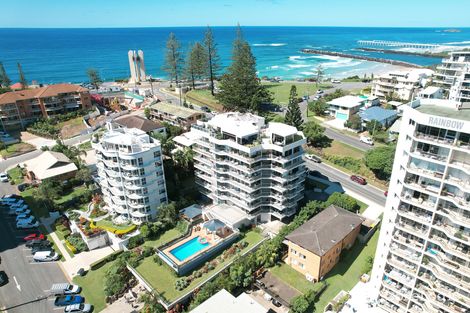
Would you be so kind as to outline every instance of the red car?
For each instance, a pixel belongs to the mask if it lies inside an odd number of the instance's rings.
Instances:
[[[26,241],[39,240],[44,240],[45,238],[45,236],[41,233],[33,233],[23,238],[25,242]]]
[[[362,177],[355,175],[353,175],[349,178],[353,181],[357,183],[362,185],[366,185],[367,183],[366,179]]]

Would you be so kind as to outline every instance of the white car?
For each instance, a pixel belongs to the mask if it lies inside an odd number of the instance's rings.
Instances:
[[[64,312],[66,313],[70,313],[81,312],[87,313],[92,311],[92,305],[90,304],[83,303],[79,304],[69,305],[64,308]]]
[[[0,181],[3,182],[9,182],[9,179],[7,174],[5,173],[0,173]]]
[[[39,226],[39,222],[33,219],[34,220],[27,220],[25,221],[21,220],[17,222],[16,227],[16,228],[21,229],[28,229],[35,228]]]
[[[15,213],[16,215],[25,214],[31,214],[31,209],[30,211],[27,205],[25,205],[21,207],[15,209]]]
[[[333,84],[340,84],[341,82],[342,81],[336,79],[331,81]]]
[[[59,259],[59,255],[54,251],[37,251],[33,256],[33,260],[37,262],[44,262],[51,261],[55,261]]]
[[[365,136],[360,136],[360,141],[369,145],[374,145],[374,143],[372,139],[372,138]]]

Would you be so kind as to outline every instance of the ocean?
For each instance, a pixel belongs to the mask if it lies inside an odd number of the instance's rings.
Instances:
[[[164,59],[166,38],[173,31],[181,43],[183,50],[187,51],[190,44],[203,39],[205,27],[173,27],[171,28],[117,28],[85,29],[0,29],[0,59],[12,81],[16,81],[18,77],[15,63],[21,63],[27,79],[38,83],[77,82],[87,81],[86,70],[90,68],[96,68],[104,80],[111,80],[129,76],[127,51],[131,49],[144,50],[147,73],[155,77],[165,78],[165,74],[161,69]],[[284,79],[304,78],[313,75],[317,66],[321,64],[328,77],[345,77],[359,74],[377,72],[388,65],[378,63],[338,57],[302,54],[300,50],[304,48],[322,49],[400,60],[426,66],[439,63],[439,59],[416,56],[357,51],[357,40],[378,40],[449,45],[456,47],[470,47],[470,28],[465,28],[458,32],[446,32],[442,29],[426,28],[362,28],[340,27],[242,27],[244,37],[250,44],[257,61],[258,76],[280,77]],[[235,27],[212,27],[223,66],[230,65],[232,44],[235,34]]]

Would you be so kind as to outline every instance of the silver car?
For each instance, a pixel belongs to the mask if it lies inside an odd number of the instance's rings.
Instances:
[[[66,313],[77,312],[91,312],[92,308],[92,304],[82,303],[81,304],[77,304],[69,305],[64,308],[64,312]]]

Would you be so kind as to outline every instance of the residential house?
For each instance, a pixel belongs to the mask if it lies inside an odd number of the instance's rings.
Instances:
[[[345,249],[349,249],[353,245],[360,230],[361,225],[365,219],[358,215],[336,206],[331,205],[306,222],[287,236],[284,242],[288,247],[288,255],[285,261],[289,265],[294,269],[303,274],[307,280],[318,282],[338,263],[341,252]]]
[[[426,99],[443,99],[444,97],[444,89],[434,86],[429,86],[424,89],[420,91],[417,97],[417,98]]]
[[[160,123],[145,118],[140,116],[134,115],[125,115],[117,118],[113,120],[113,123],[123,128],[136,128],[143,131],[149,135],[154,134],[160,134],[166,136],[166,127]]]
[[[364,126],[367,122],[374,120],[375,120],[379,122],[384,128],[388,128],[397,118],[397,111],[393,110],[390,110],[379,107],[372,107],[360,112],[359,115],[361,118]]]
[[[365,106],[368,101],[368,97],[364,96],[353,96],[349,95],[338,98],[334,99],[327,103],[329,106],[328,110],[332,116],[339,120],[346,122],[351,116],[359,112],[361,108],[365,107]]]
[[[226,290],[222,289],[214,295],[202,303],[194,309],[189,312],[192,313],[221,313],[219,312],[228,313],[267,313],[269,310],[256,301],[256,300],[246,293],[242,293],[237,297],[235,297]]]
[[[151,114],[153,118],[168,122],[168,123],[185,128],[185,129],[189,129],[192,124],[196,123],[196,121],[204,117],[204,113],[200,111],[194,110],[183,106],[175,105],[165,102],[160,102],[150,106]]]
[[[24,162],[23,167],[27,169],[26,175],[29,180],[34,181],[41,181],[45,179],[53,179],[63,181],[74,177],[78,169],[76,165],[67,157],[62,153],[50,151],[46,151],[35,158]]]

